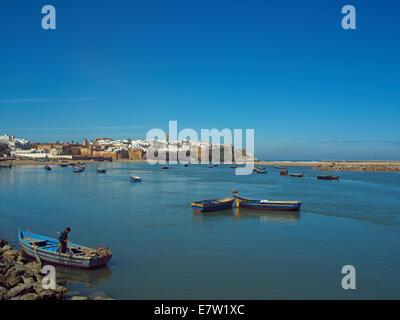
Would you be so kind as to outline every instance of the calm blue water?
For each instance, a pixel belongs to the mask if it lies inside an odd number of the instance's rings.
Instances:
[[[316,173],[306,170],[305,178],[282,177],[274,167],[267,167],[268,175],[235,176],[233,169],[222,165],[212,169],[201,165],[185,167],[173,164],[168,171],[145,163],[104,163],[108,174],[96,174],[94,165],[87,165],[85,173],[73,174],[72,169],[53,166],[53,170],[48,172],[41,166],[21,166],[11,169],[0,169],[0,237],[17,242],[17,228],[29,228],[33,232],[54,237],[67,226],[73,228],[70,237],[73,242],[95,247],[100,244],[108,244],[114,253],[109,267],[92,271],[60,270],[59,276],[67,279],[72,294],[91,295],[105,295],[119,299],[271,299],[346,298],[400,299],[400,173],[340,173],[341,181],[322,181],[316,179]],[[288,213],[251,211],[244,209],[201,214],[194,214],[190,206],[190,201],[229,196],[234,188],[243,196],[255,198],[304,201],[300,214]],[[348,264],[355,266],[357,273],[357,289],[344,291],[341,287],[341,267]],[[129,175],[140,175],[143,179],[143,183],[130,183]],[[293,168],[294,172],[305,168]]]

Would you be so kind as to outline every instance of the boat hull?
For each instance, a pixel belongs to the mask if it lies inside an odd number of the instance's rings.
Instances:
[[[101,267],[106,265],[111,258],[111,256],[99,258],[95,259],[96,258],[81,257],[73,255],[68,254],[64,254],[56,251],[56,247],[52,251],[43,249],[37,246],[37,253],[41,261],[44,261],[53,264],[61,265],[69,267],[80,268],[88,269]],[[32,244],[24,240],[22,236],[22,231],[18,231],[18,236],[21,250],[28,256],[35,258],[35,250],[32,245]],[[48,239],[57,243],[57,240],[44,237],[40,237],[44,240]],[[36,239],[37,235],[33,235]]]
[[[300,209],[301,205],[301,201],[297,201],[287,202],[283,201],[263,202],[259,200],[255,200],[247,199],[236,197],[235,200],[237,207],[250,208],[248,209],[264,210],[287,211],[296,211]]]
[[[325,176],[317,176],[317,179],[324,180],[338,180],[339,178],[339,176],[327,175]]]
[[[228,200],[223,199],[223,200],[208,200],[204,201],[192,202],[191,205],[194,211],[198,213],[202,212],[206,212],[224,210],[231,208],[232,208],[233,203],[234,199],[226,199]],[[210,201],[210,203],[205,202]]]

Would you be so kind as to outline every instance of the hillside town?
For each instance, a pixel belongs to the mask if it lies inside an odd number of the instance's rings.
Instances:
[[[20,139],[7,134],[0,137],[0,156],[4,158],[20,160],[36,160],[40,159],[63,160],[98,160],[102,161],[107,160],[111,161],[116,160],[145,160],[150,159],[150,153],[165,153],[168,161],[169,155],[183,152],[190,161],[201,161],[201,155],[205,153],[210,155],[214,152],[220,153],[220,161],[224,162],[224,152],[231,152],[232,156],[232,160],[240,158],[241,161],[254,160],[253,155],[243,150],[235,150],[231,144],[214,144],[207,142],[193,142],[188,140],[174,141],[169,141],[167,133],[165,139],[148,141],[143,139],[126,139],[116,140],[109,138],[97,138],[90,141],[83,139],[82,143],[74,142],[61,142],[47,143],[31,142],[25,139]]]

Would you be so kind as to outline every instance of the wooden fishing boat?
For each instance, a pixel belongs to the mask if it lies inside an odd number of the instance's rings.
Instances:
[[[255,168],[262,170],[265,170],[267,168],[263,167],[256,166]]]
[[[222,199],[216,199],[197,201],[191,203],[192,209],[196,212],[205,212],[221,210],[232,208],[233,200],[235,199],[231,198],[226,198]]]
[[[237,165],[233,165],[231,166],[230,167],[230,168],[234,168],[235,169],[239,167]]]
[[[97,173],[106,173],[106,169],[102,168],[96,168]]]
[[[0,165],[0,168],[12,168],[12,164],[10,163],[11,164],[4,165]]]
[[[72,243],[68,243],[68,249],[67,253],[61,253],[58,247],[58,240],[49,237],[41,236],[36,234],[18,230],[18,237],[21,249],[28,256],[35,258],[37,254],[41,261],[62,265],[69,267],[75,267],[88,269],[105,266],[112,257],[112,252],[107,247],[103,248],[94,249]]]
[[[338,180],[339,178],[339,176],[331,175],[318,175],[317,177],[318,179],[327,180]]]
[[[253,209],[264,210],[292,211],[299,210],[302,203],[301,201],[288,201],[266,200],[256,200],[244,198],[238,196],[238,192],[233,190],[232,192],[236,203],[237,207],[241,207]]]
[[[208,168],[214,168],[214,166],[213,165],[209,165]]]
[[[63,167],[68,167],[68,164],[64,164],[62,163],[58,166]]]
[[[267,171],[259,169],[260,168],[254,168],[253,171],[254,172],[261,174],[266,174],[267,172]]]
[[[303,177],[304,176],[304,172],[300,172],[302,173],[290,173],[289,175],[292,177]]]
[[[287,176],[288,172],[288,170],[286,169],[282,171],[281,170],[280,175]]]
[[[73,170],[74,173],[77,173],[82,172],[86,169],[83,167],[74,167]]]
[[[50,171],[51,169],[51,167],[47,165],[45,167],[46,170]]]
[[[188,164],[184,164],[184,167],[188,167]]]
[[[141,177],[135,176],[131,176],[130,179],[132,182],[141,182],[142,181]]]
[[[168,168],[170,167],[164,166],[160,168],[165,170],[166,169],[170,169]]]
[[[279,170],[286,169],[286,167],[278,165],[279,166],[275,166],[276,169],[281,169]]]
[[[77,164],[75,163],[69,163],[70,166],[75,166]]]

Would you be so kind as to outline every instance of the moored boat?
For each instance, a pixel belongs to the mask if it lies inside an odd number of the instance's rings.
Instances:
[[[289,175],[292,177],[303,177],[304,176],[304,172],[300,172],[302,173],[290,173]]]
[[[68,167],[68,164],[64,164],[62,163],[58,166],[63,167]]]
[[[82,172],[86,169],[83,167],[74,167],[73,170],[74,173],[77,173]]]
[[[97,173],[106,173],[106,169],[102,168],[96,168]]]
[[[231,166],[230,167],[230,168],[234,168],[234,169],[239,167],[237,165],[233,165]]]
[[[233,190],[232,192],[236,203],[237,207],[241,207],[262,210],[269,210],[288,211],[292,211],[299,210],[302,203],[301,201],[289,201],[267,200],[256,200],[244,198],[238,196],[238,192]]]
[[[328,180],[338,180],[339,178],[339,176],[331,175],[319,175],[318,174],[317,179]]]
[[[40,261],[62,265],[69,267],[75,267],[88,269],[105,266],[112,257],[112,252],[107,247],[103,248],[94,249],[71,243],[68,244],[68,249],[67,253],[61,253],[58,248],[58,240],[52,238],[18,230],[18,237],[21,249],[26,255],[35,258],[37,255],[40,259]]]
[[[254,172],[261,174],[265,174],[268,172],[266,171],[258,168],[254,168],[253,171]]]
[[[288,170],[286,169],[282,171],[281,170],[280,175],[287,176],[288,172]]]
[[[166,166],[162,166],[161,169],[165,169],[163,170],[168,169],[170,168]]]
[[[280,170],[285,169],[287,169],[283,166],[277,165],[279,166],[275,166],[276,169],[282,169]]]
[[[216,199],[197,201],[191,203],[192,209],[196,212],[205,212],[221,210],[232,208],[233,201],[234,199],[230,197],[231,198]]]
[[[141,182],[142,181],[141,177],[135,176],[131,176],[130,179],[132,182]]]
[[[51,167],[47,165],[45,167],[46,170],[50,171],[51,169]]]
[[[1,164],[0,167],[1,168],[12,168],[12,164],[10,163],[6,165]]]

